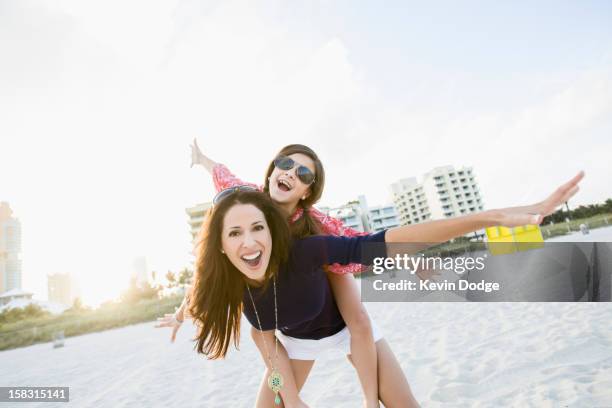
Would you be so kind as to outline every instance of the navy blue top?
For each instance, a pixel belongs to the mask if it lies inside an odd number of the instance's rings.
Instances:
[[[321,339],[335,334],[344,328],[345,324],[338,309],[322,266],[335,263],[344,264],[358,263],[368,265],[372,263],[374,258],[386,256],[384,240],[386,230],[375,234],[355,237],[321,236],[313,236],[295,241],[291,248],[288,262],[280,267],[276,282],[278,311],[278,329],[288,336],[304,339]],[[260,288],[250,287],[261,322],[263,330],[273,330],[275,326],[273,285],[270,281],[265,291]],[[249,294],[245,289],[243,300],[245,315],[253,327],[260,329]]]

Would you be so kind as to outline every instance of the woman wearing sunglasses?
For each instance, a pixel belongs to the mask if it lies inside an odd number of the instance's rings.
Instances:
[[[365,233],[344,227],[340,221],[316,210],[313,206],[320,198],[324,189],[325,175],[323,165],[314,151],[306,146],[297,144],[289,145],[283,148],[269,165],[267,169],[263,187],[244,182],[232,174],[226,166],[214,162],[203,154],[194,139],[192,147],[192,165],[202,165],[212,176],[215,187],[218,192],[236,186],[250,186],[261,190],[269,195],[285,212],[294,238],[301,238],[312,235],[323,234],[341,236],[359,236]],[[335,301],[350,333],[350,359],[356,370],[363,390],[366,407],[378,407],[377,353],[374,340],[380,338],[379,334],[373,332],[369,317],[360,300],[360,294],[352,274],[364,270],[360,264],[342,265],[335,264],[327,267],[327,275],[333,291]],[[300,352],[300,361],[293,362],[295,369],[302,372],[309,371],[316,358],[323,350],[312,350],[308,352]],[[261,339],[257,333],[253,333],[253,337],[258,346]],[[183,318],[184,303],[179,310],[179,319]]]
[[[285,214],[266,195],[249,187],[236,187],[218,194],[203,226],[201,238],[197,245],[196,273],[190,312],[198,325],[197,350],[211,358],[224,358],[231,343],[238,344],[242,311],[262,340],[258,345],[267,368],[257,402],[257,407],[267,407],[284,402],[286,407],[306,407],[299,397],[299,392],[306,380],[312,364],[295,366],[291,353],[307,350],[306,344],[343,346],[346,342],[346,330],[321,267],[327,264],[358,262],[368,264],[375,258],[387,255],[384,246],[374,244],[419,242],[439,243],[486,227],[498,225],[512,227],[527,224],[536,224],[575,194],[584,173],[580,173],[541,202],[533,205],[486,211],[475,214],[395,228],[375,234],[350,238],[321,235],[291,240]],[[378,349],[379,398],[386,407],[418,407],[399,364],[383,338],[376,342]]]

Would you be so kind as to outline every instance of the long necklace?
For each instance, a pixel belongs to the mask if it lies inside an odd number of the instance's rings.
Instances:
[[[276,368],[276,364],[278,361],[278,340],[275,333],[275,361],[273,362],[268,349],[259,316],[256,308],[255,303],[248,284],[247,285],[247,290],[249,294],[257,320],[265,350],[268,355],[268,359],[272,368],[272,372],[268,378],[268,387],[275,393],[275,404],[280,405],[281,401],[279,393],[283,385],[283,378]],[[276,279],[273,277],[274,302],[275,312],[275,331],[278,330],[277,303],[276,288]]]

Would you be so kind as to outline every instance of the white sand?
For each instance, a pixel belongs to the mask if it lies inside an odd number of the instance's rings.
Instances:
[[[424,407],[446,406],[451,407],[515,406],[528,407],[612,407],[612,304],[608,303],[436,303],[380,303],[367,305],[372,317],[381,327],[399,359],[417,397]],[[153,406],[204,407],[251,407],[264,367],[245,329],[241,351],[231,353],[225,361],[207,361],[194,353],[190,339],[194,329],[188,324],[180,331],[176,344],[169,344],[169,331],[152,328],[152,322],[109,331],[67,339],[65,348],[53,350],[48,343],[0,353],[0,386],[70,386],[70,404],[19,404],[20,407],[35,406],[118,407]],[[361,395],[357,377],[345,357],[331,353],[316,363],[303,392],[303,398],[313,407],[359,407]]]
[[[372,317],[381,328],[399,359],[417,398],[424,407],[612,407],[612,303],[373,303],[367,305]],[[67,339],[65,348],[53,349],[49,343],[0,353],[0,386],[70,386],[70,404],[22,403],[17,406],[64,407],[252,407],[264,366],[249,336],[248,323],[245,322],[241,351],[232,351],[225,361],[208,361],[194,352],[189,338],[195,333],[191,324],[182,328],[175,344],[170,343],[168,329],[154,329],[150,323]],[[303,399],[313,407],[360,407],[361,393],[356,375],[344,356],[331,353],[317,362],[303,391]],[[593,231],[594,241],[610,235],[612,229]]]

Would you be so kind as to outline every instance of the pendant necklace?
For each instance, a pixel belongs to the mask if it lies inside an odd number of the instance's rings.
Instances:
[[[276,405],[280,405],[281,401],[279,393],[283,385],[283,378],[276,368],[276,364],[278,361],[278,340],[275,333],[275,360],[273,362],[268,349],[261,323],[255,304],[255,303],[248,284],[246,284],[256,317],[266,353],[268,353],[268,359],[272,368],[272,371],[267,381],[269,388],[274,392],[275,396],[274,400]],[[276,280],[274,276],[273,280],[275,321],[275,332],[278,330],[277,303],[276,288]]]

